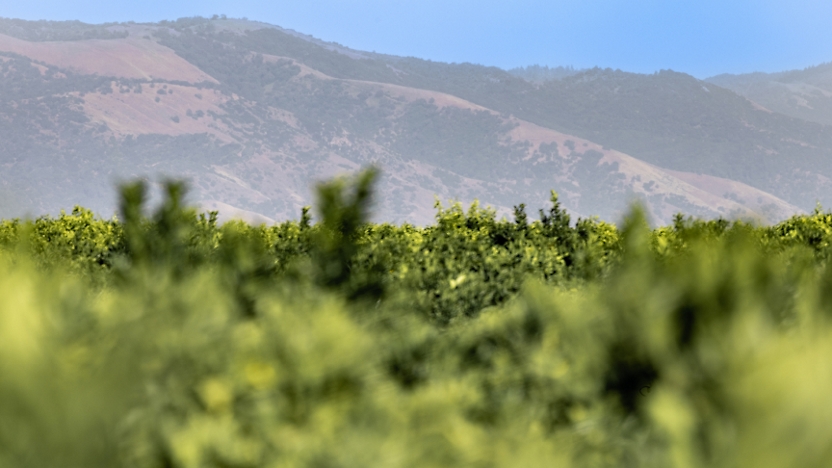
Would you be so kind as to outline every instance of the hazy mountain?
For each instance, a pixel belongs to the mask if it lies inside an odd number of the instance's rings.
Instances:
[[[576,70],[572,67],[563,67],[563,66],[551,68],[547,66],[531,65],[532,66],[519,67],[507,70],[509,73],[515,76],[531,82],[541,84],[549,81],[561,79],[578,74],[584,71],[580,69]]]
[[[725,74],[706,79],[710,82],[731,90],[753,101],[766,109],[794,117],[832,126],[832,62],[821,65],[800,70],[777,73],[756,73],[736,75]]]
[[[508,214],[511,206],[525,201],[533,208],[546,206],[549,189],[556,189],[572,212],[615,220],[634,198],[647,202],[656,221],[667,222],[675,212],[704,216],[742,216],[776,220],[814,207],[816,199],[832,206],[832,136],[828,127],[768,111],[729,90],[675,72],[641,75],[599,69],[548,73],[557,79],[535,79],[533,66],[521,73],[469,64],[449,64],[358,51],[266,24],[242,20],[187,18],[172,23],[96,25],[0,20],[0,166],[0,215],[51,212],[80,203],[105,214],[114,212],[114,182],[128,178],[167,175],[189,178],[193,200],[206,208],[261,221],[297,217],[301,206],[310,204],[313,181],[376,163],[384,170],[377,212],[379,220],[430,222],[435,199],[478,200]]]

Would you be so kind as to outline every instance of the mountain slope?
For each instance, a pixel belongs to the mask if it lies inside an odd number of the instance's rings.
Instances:
[[[708,78],[707,81],[731,90],[759,104],[767,109],[790,116],[827,125],[832,125],[832,62],[801,70],[767,74],[761,73],[734,75],[726,74]]]
[[[646,76],[598,68],[541,84],[529,82],[499,69],[468,64],[450,64],[352,51],[342,48],[323,49],[313,41],[275,28],[262,28],[241,34],[224,30],[221,22],[191,20],[183,22],[177,31],[181,34],[161,34],[162,42],[214,76],[229,72],[222,55],[214,51],[250,51],[293,58],[334,77],[390,83],[451,94],[488,108],[546,127],[594,141],[657,165],[675,170],[699,172],[740,181],[810,210],[819,201],[826,205],[832,204],[832,192],[824,182],[832,176],[832,134],[824,126],[765,111],[741,96],[686,75],[667,71]]]
[[[121,39],[72,41],[64,42],[31,42],[0,34],[0,50],[24,56],[35,61],[84,74],[96,74],[102,76],[151,80],[155,79],[166,80],[184,81],[192,83],[215,80],[165,47],[159,45],[148,37],[140,38],[131,36]]]
[[[559,191],[566,207],[578,215],[615,220],[634,198],[646,201],[656,222],[668,222],[676,211],[699,216],[742,216],[774,221],[811,206],[803,202],[821,188],[794,184],[800,164],[776,174],[758,160],[746,168],[753,178],[732,173],[738,163],[699,155],[682,162],[664,153],[677,141],[704,140],[703,146],[724,151],[756,145],[763,148],[777,140],[786,151],[805,143],[814,158],[832,147],[810,126],[757,110],[743,98],[714,86],[706,92],[698,81],[676,74],[649,77],[594,70],[563,78],[559,85],[530,83],[498,70],[479,66],[442,64],[355,51],[261,23],[232,20],[189,19],[150,25],[113,25],[93,30],[99,39],[78,39],[60,28],[72,41],[30,41],[23,38],[55,37],[59,33],[15,31],[16,38],[0,35],[0,136],[5,143],[0,153],[0,214],[52,212],[79,203],[106,214],[114,210],[112,184],[127,178],[165,174],[189,178],[193,201],[226,214],[263,222],[297,216],[302,205],[309,204],[314,181],[375,163],[384,169],[377,212],[380,220],[424,223],[432,219],[434,199],[470,201],[476,198],[505,214],[518,202],[544,207],[550,188]],[[688,122],[691,106],[698,106],[701,132],[692,131]],[[823,173],[807,171],[802,177],[829,184]],[[764,190],[778,176],[785,187]],[[662,108],[670,118],[656,118],[656,108]],[[642,102],[654,86],[654,102]],[[716,101],[699,96],[714,92]],[[61,61],[70,50],[73,62]],[[747,151],[736,158],[747,163]],[[789,124],[778,130],[772,122]]]

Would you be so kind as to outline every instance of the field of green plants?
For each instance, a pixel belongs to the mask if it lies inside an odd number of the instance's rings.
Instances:
[[[435,224],[425,227],[366,223],[375,173],[371,170],[352,178],[319,185],[316,222],[305,209],[300,220],[254,227],[236,221],[218,225],[215,212],[201,215],[182,205],[184,186],[168,182],[165,201],[148,214],[143,184],[123,186],[119,219],[104,220],[81,208],[62,216],[0,222],[0,467],[35,468],[508,467],[821,467],[832,461],[832,214],[820,210],[770,226],[679,218],[671,226],[651,229],[636,208],[619,227],[595,220],[571,221],[553,193],[551,209],[532,217],[519,205],[512,220],[500,220],[487,208],[438,207]]]

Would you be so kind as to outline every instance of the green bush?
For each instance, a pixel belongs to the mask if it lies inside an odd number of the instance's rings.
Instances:
[[[181,205],[183,186],[169,182],[165,203],[147,217],[141,184],[123,187],[120,219],[100,220],[81,208],[55,218],[5,221],[0,231],[0,467],[349,467],[510,466],[757,467],[826,466],[830,458],[832,370],[827,359],[832,353],[832,268],[828,261],[832,214],[819,211],[769,227],[678,217],[674,225],[651,230],[636,209],[621,228],[593,220],[571,221],[552,194],[552,208],[531,223],[521,204],[510,222],[479,206],[438,208],[436,224],[422,228],[366,222],[374,174],[371,170],[351,182],[342,179],[319,187],[319,222],[312,224],[306,209],[299,221],[257,227],[234,221],[218,226],[215,213],[201,215]]]

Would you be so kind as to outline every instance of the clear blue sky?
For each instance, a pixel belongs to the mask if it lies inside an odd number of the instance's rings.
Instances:
[[[59,20],[78,19],[87,22],[131,21],[145,22],[189,16],[223,14],[272,23],[357,49],[450,62],[470,62],[507,68],[532,64],[583,67],[599,66],[648,73],[662,69],[681,71],[702,78],[724,72],[776,71],[799,68],[832,61],[832,1],[828,0],[383,0],[107,0],[3,0],[0,17]]]

